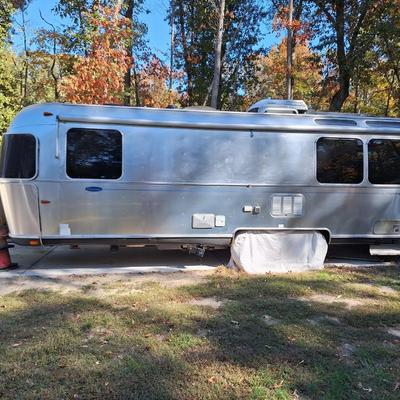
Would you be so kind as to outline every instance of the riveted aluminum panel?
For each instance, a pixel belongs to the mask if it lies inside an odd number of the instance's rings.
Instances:
[[[0,185],[0,193],[3,206],[9,230],[10,236],[29,236],[36,237],[40,236],[40,228],[38,202],[38,191],[36,185],[32,183],[4,183]]]

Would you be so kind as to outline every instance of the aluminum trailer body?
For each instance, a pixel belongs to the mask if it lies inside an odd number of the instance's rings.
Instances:
[[[400,243],[400,171],[396,167],[396,153],[400,148],[400,120],[377,117],[306,114],[297,115],[137,108],[126,107],[60,104],[52,103],[29,106],[17,115],[3,138],[0,191],[12,241],[19,244],[57,244],[102,243],[113,244],[198,246],[206,248],[228,246],[237,232],[248,230],[320,230],[330,242]]]

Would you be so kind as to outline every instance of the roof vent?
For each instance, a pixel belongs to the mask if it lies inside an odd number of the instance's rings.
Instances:
[[[303,100],[284,100],[272,99],[268,98],[259,101],[252,105],[248,110],[248,112],[265,113],[295,114],[302,114],[307,112],[308,108]]]

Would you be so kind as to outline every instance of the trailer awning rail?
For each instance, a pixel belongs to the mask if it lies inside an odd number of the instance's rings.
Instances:
[[[269,131],[280,132],[309,133],[322,132],[360,134],[367,134],[371,133],[388,135],[389,134],[400,135],[400,122],[389,123],[388,121],[353,119],[350,123],[348,120],[329,118],[324,119],[320,116],[310,119],[313,124],[299,124],[291,118],[286,121],[282,119],[271,121],[271,124],[227,123],[200,122],[177,120],[168,120],[160,121],[152,119],[125,119],[94,116],[93,117],[72,115],[65,114],[56,116],[60,123],[76,123],[141,126],[150,127],[182,128],[193,129],[198,129],[246,131]]]

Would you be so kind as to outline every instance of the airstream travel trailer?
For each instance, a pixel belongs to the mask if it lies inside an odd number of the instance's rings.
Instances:
[[[319,231],[330,242],[396,243],[400,241],[400,120],[352,115],[306,113],[302,103],[282,103],[249,112],[230,112],[60,104],[43,104],[27,107],[19,113],[4,136],[2,146],[0,191],[12,241],[19,244],[70,244],[93,243],[142,245],[175,245],[179,247],[205,249],[229,245],[238,232],[253,230],[278,230]]]

